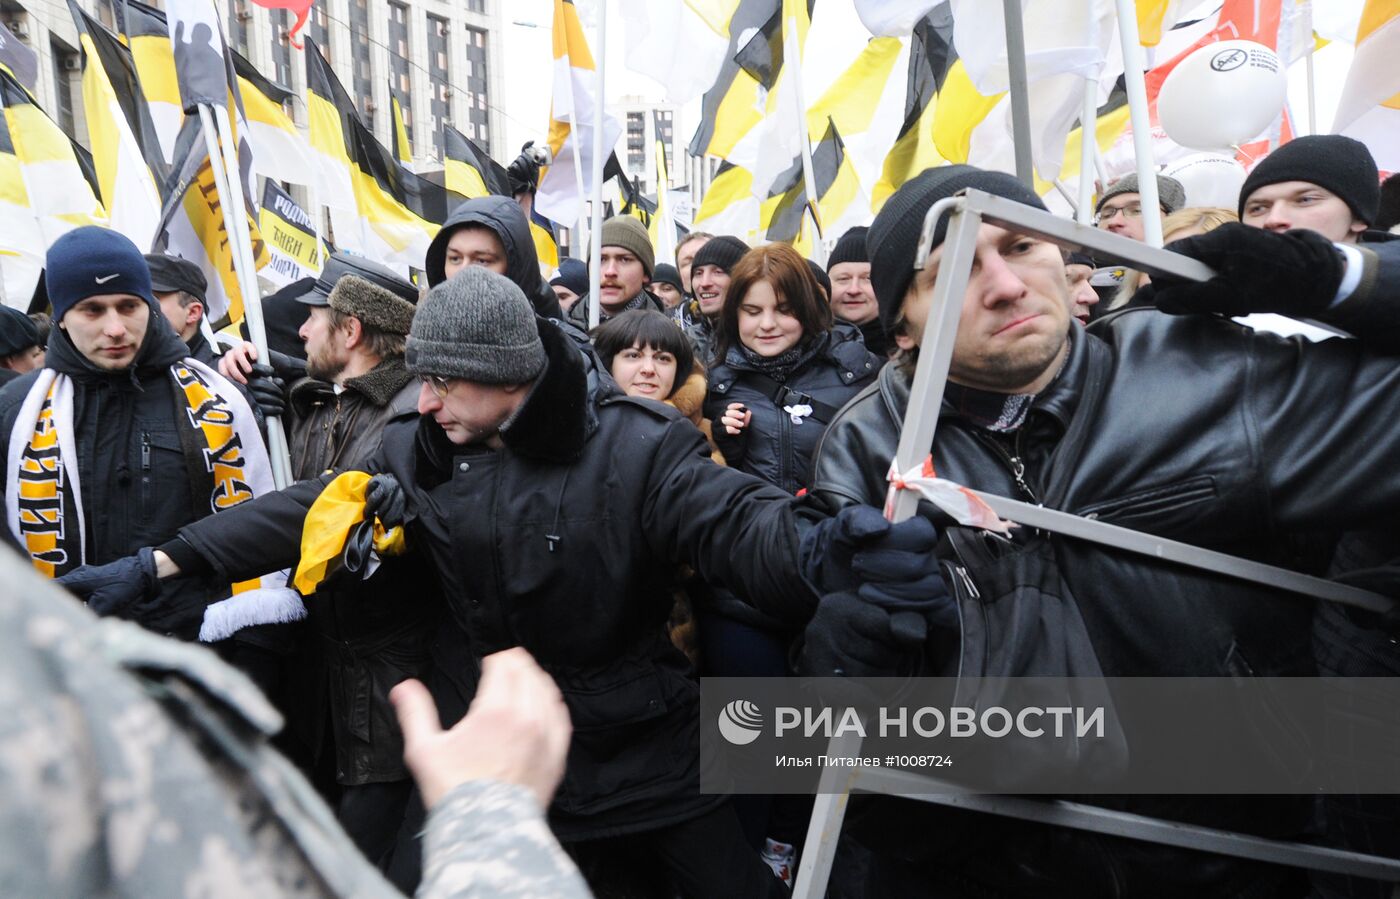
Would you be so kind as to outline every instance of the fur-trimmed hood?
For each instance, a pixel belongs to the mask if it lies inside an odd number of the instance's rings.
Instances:
[[[698,426],[703,419],[703,405],[707,392],[707,383],[704,371],[697,367],[689,375],[684,383],[677,388],[665,402],[676,409]]]

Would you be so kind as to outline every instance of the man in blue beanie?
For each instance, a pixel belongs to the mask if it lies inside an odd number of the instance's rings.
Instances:
[[[84,564],[110,562],[172,537],[181,526],[271,488],[270,468],[254,411],[236,387],[190,355],[153,296],[149,264],[134,244],[118,232],[92,226],[74,229],[54,242],[46,257],[46,278],[54,322],[44,366],[13,380],[0,393],[0,447],[6,503],[6,529],[40,572],[59,579]],[[155,631],[188,639],[197,634],[206,605],[222,586],[212,579],[167,585],[146,602],[118,608],[94,607],[95,612],[130,618]],[[155,582],[154,564],[149,553],[132,559],[136,573]]]
[[[1338,521],[1391,522],[1400,511],[1400,481],[1393,476],[1400,410],[1400,242],[1353,248],[1359,265],[1315,231],[1272,232],[1231,224],[1171,246],[1212,266],[1218,276],[1202,284],[1155,276],[1151,288],[1160,310],[1130,309],[1085,328],[1072,326],[1062,249],[1040,237],[984,222],[976,237],[931,458],[938,475],[965,487],[1098,519],[1210,549],[1293,568],[1302,566],[1286,534],[1335,532]],[[981,632],[1001,657],[1024,661],[1017,671],[982,669],[983,675],[1070,673],[1050,652],[1070,645],[1110,677],[1308,675],[1315,672],[1310,640],[1314,603],[1253,584],[1022,526],[997,548],[965,553],[958,539],[940,545],[946,571],[963,571],[961,609],[989,620],[961,631],[957,614],[915,641],[897,627],[898,604],[859,602],[839,593],[823,597],[806,631],[799,670],[808,675],[888,676],[956,671]],[[1203,897],[1301,895],[1297,870],[899,800],[851,800],[848,820],[873,855],[865,895],[1188,895]],[[1043,210],[1040,199],[1011,175],[954,165],[927,170],[895,191],[870,226],[867,243],[879,309],[903,353],[831,422],[814,461],[810,498],[830,511],[884,499],[938,277],[947,221],[938,224],[927,265],[914,267],[924,217],[933,204],[971,187]],[[1299,839],[1309,822],[1313,798],[1131,797],[1116,808],[1276,839]],[[1326,320],[1365,338],[1309,343],[1241,329],[1224,316],[1279,311]],[[1041,605],[1049,594],[1030,585],[1049,584],[1076,611],[1049,628],[1058,647],[1004,615]],[[1128,730],[1129,754],[1143,747],[1141,731]]]

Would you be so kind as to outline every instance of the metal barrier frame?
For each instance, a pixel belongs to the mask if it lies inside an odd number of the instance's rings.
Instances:
[[[822,775],[793,894],[794,899],[821,899],[825,894],[851,792],[893,795],[919,801],[1283,865],[1396,882],[1395,897],[1400,899],[1400,859],[1264,838],[1119,812],[1081,803],[1016,796],[939,793],[943,780],[898,770],[852,766],[848,768],[827,767]],[[944,215],[951,215],[895,462],[901,473],[921,465],[933,441],[979,231],[984,222],[1048,240],[1068,250],[1090,250],[1097,259],[1137,268],[1150,274],[1205,281],[1215,272],[1197,260],[1068,220],[996,195],[970,189],[935,203],[925,217],[913,268],[924,270],[933,251],[933,236]],[[1000,496],[976,492],[999,516],[1022,524],[1302,594],[1380,612],[1388,611],[1396,602],[1378,594]],[[896,494],[893,520],[902,521],[915,513],[919,497],[911,490]],[[828,755],[856,757],[862,739],[848,734],[831,740]],[[1334,333],[1345,334],[1328,325],[1308,322]]]

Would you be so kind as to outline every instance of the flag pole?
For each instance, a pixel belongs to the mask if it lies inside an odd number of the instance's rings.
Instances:
[[[1034,172],[1032,158],[1024,28],[1021,9],[1021,0],[1003,0],[1013,132],[1016,176],[1028,186],[1034,188]],[[1119,0],[1120,7],[1124,0]]]
[[[211,167],[222,210],[250,337],[258,352],[258,358],[265,361],[270,359],[256,279],[256,271],[247,225],[247,216],[240,179],[228,168],[230,160],[237,160],[226,108],[200,103],[198,109]],[[269,417],[266,421],[268,449],[275,487],[282,489],[291,483],[290,462],[286,438],[279,417]]]
[[[1317,40],[1310,35],[1308,47],[1305,56],[1306,83],[1308,100],[1308,134],[1313,135],[1318,134],[1316,120],[1316,97],[1314,59],[1314,52]]]
[[[571,103],[568,113],[571,140],[569,141],[572,153],[576,184],[578,195],[578,214],[576,222],[577,242],[587,246],[587,238],[588,234],[584,204],[585,191],[579,144],[582,136],[577,126],[576,114]]]
[[[807,207],[804,215],[810,214],[816,234],[813,244],[813,261],[824,267],[827,259],[827,253],[821,237],[821,228],[818,214],[819,196],[817,192],[802,81],[801,49],[797,39],[797,20],[794,16],[787,19],[784,26],[784,65],[786,76],[792,79],[794,101],[797,105],[804,186],[807,199]]]
[[[1138,32],[1135,6],[1132,0],[1116,0],[1119,33],[1125,69],[1125,83],[1130,113],[1141,206],[1147,213],[1143,217],[1145,243],[1160,248],[1163,244],[1160,214],[1156,212],[1160,207],[1143,65],[1143,55]]]
[[[1081,115],[1081,154],[1077,214],[1076,219],[1081,224],[1091,224],[1093,216],[1092,201],[1094,193],[1094,162],[1097,149],[1096,141],[1097,97],[1097,80],[1086,78]]]
[[[590,330],[598,326],[601,316],[600,279],[601,275],[602,177],[604,165],[603,146],[605,91],[607,2],[597,5],[598,20],[597,31],[598,52],[595,56],[597,87],[594,110],[591,211],[588,320]]]

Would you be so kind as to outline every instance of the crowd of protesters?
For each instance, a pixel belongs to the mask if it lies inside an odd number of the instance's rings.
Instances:
[[[801,861],[813,803],[800,797],[720,796],[700,792],[698,676],[902,676],[943,673],[957,657],[959,586],[943,580],[944,520],[929,504],[899,526],[881,515],[945,239],[940,225],[927,266],[915,268],[921,227],[933,203],[973,187],[1043,211],[1041,198],[1009,175],[953,164],[925,171],[892,194],[870,226],[841,234],[820,268],[787,245],[751,246],[738,236],[691,233],[662,261],[639,219],[619,215],[602,224],[597,327],[592,329],[587,265],[569,258],[546,280],[521,205],[507,196],[466,201],[437,233],[423,262],[424,289],[387,267],[340,253],[319,275],[268,296],[269,358],[237,338],[210,344],[199,267],[139,250],[116,232],[81,227],[53,243],[45,272],[52,324],[0,306],[0,425],[9,548],[103,615],[182,641],[203,640],[253,681],[286,723],[271,740],[332,808],[357,858],[401,890],[476,889],[483,895],[576,895],[677,897],[787,895]],[[959,484],[1395,595],[1400,397],[1400,242],[1370,153],[1349,138],[1319,135],[1287,142],[1249,172],[1235,210],[1191,206],[1180,182],[1158,175],[1159,209],[1144,208],[1135,174],[1102,187],[1093,213],[1096,227],[1141,241],[1145,216],[1160,216],[1169,247],[1211,265],[1217,277],[1199,285],[1112,267],[1015,229],[981,225],[931,459],[940,475]],[[1095,662],[1106,676],[1396,676],[1397,622],[1023,528],[1004,555],[1064,584]],[[894,799],[852,799],[831,896],[1388,896],[1381,884]],[[1381,797],[1223,799],[1124,797],[1114,808],[1192,824],[1400,857],[1400,803]],[[252,835],[228,859],[280,886],[302,854],[327,893],[353,892],[331,856],[280,847]],[[285,425],[295,484],[274,490],[264,432],[273,417]],[[1317,342],[1265,331],[1261,315],[1316,320],[1355,335]],[[981,602],[1028,600],[1028,588],[987,571]],[[45,803],[27,795],[0,804],[6,834]],[[108,842],[161,840],[156,830],[104,819]],[[0,727],[0,759],[31,752],[14,727]],[[477,752],[502,740],[522,748],[513,763]],[[462,783],[521,789],[470,801]],[[78,689],[60,676],[33,687],[37,697]],[[120,883],[140,867],[116,865],[91,883]],[[82,652],[47,666],[97,664]]]

